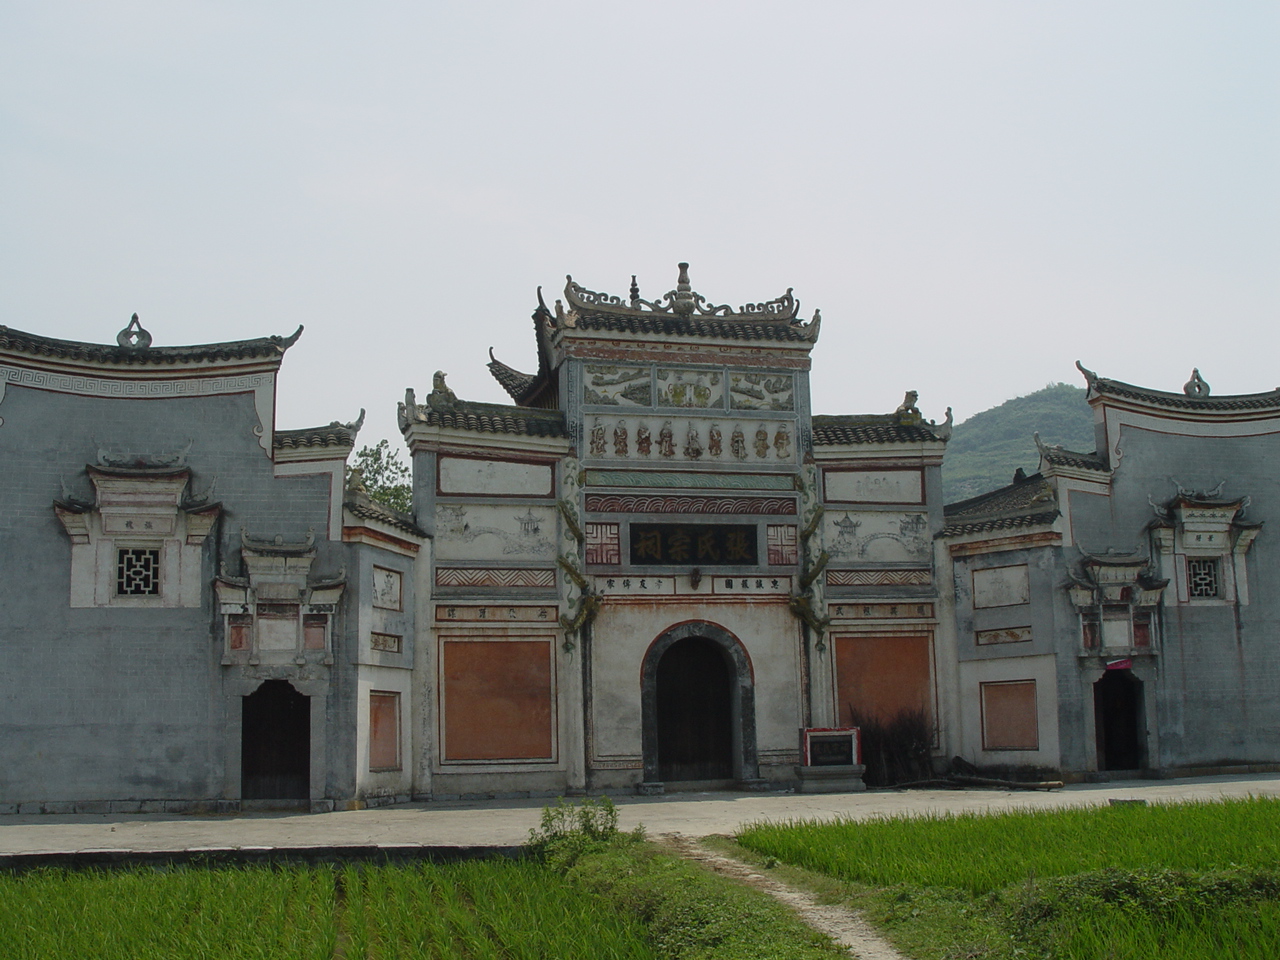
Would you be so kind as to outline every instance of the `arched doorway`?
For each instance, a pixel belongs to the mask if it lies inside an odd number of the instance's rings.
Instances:
[[[672,627],[652,643],[642,666],[643,753],[646,782],[726,780],[754,780],[758,775],[755,736],[754,683],[749,657],[736,637],[714,624],[696,621]]]
[[[732,701],[730,668],[723,650],[713,642],[701,637],[688,637],[673,644],[658,661],[656,698],[659,780],[680,781],[729,779],[733,777]]]
[[[305,800],[309,798],[310,762],[310,698],[300,693],[285,680],[267,680],[253,693],[242,699],[241,797],[246,800]]]
[[[1137,770],[1144,766],[1145,738],[1143,684],[1127,670],[1108,670],[1093,686],[1098,769],[1104,771]]]

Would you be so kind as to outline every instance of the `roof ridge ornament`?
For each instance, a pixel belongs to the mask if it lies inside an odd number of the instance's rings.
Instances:
[[[745,320],[798,322],[799,304],[790,288],[780,297],[763,302],[742,304],[735,312],[728,304],[714,304],[692,289],[686,262],[680,262],[677,287],[651,302],[639,297],[639,287],[633,278],[628,301],[619,296],[589,290],[574,281],[571,275],[566,276],[565,298],[570,309],[600,310],[630,314],[663,314],[687,318],[696,315]],[[566,322],[558,305],[556,319]],[[821,321],[816,312],[814,320],[810,325],[816,327]]]
[[[132,314],[130,323],[117,334],[117,343],[121,348],[142,350],[149,348],[152,343],[152,335],[141,326],[137,312]]]
[[[1198,368],[1193,368],[1192,374],[1188,382],[1183,385],[1183,391],[1186,396],[1193,399],[1205,399],[1209,397],[1210,393],[1210,386],[1201,376]]]

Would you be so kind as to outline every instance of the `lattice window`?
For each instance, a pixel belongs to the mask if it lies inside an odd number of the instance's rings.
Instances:
[[[160,592],[160,550],[156,548],[120,548],[117,555],[116,592],[118,596],[158,596]]]
[[[1187,560],[1188,593],[1191,598],[1217,598],[1220,594],[1220,563],[1219,558],[1189,558]]]

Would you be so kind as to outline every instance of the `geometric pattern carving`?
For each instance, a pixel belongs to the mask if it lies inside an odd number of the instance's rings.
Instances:
[[[160,553],[159,549],[138,548],[126,548],[118,550],[117,576],[117,596],[154,596],[159,594]]]
[[[1219,558],[1189,558],[1187,562],[1187,574],[1189,586],[1189,593],[1192,598],[1217,598],[1219,594]]]
[[[585,527],[585,563],[596,565],[617,565],[621,564],[620,549],[620,538],[619,523],[587,523]]]
[[[769,565],[792,565],[798,563],[798,531],[796,525],[767,525],[767,536],[768,560]]]
[[[758,515],[795,515],[797,511],[796,502],[793,498],[779,497],[726,497],[589,494],[586,498],[587,512],[615,513]]]
[[[927,568],[915,569],[874,569],[852,570],[828,570],[827,575],[827,586],[887,586],[910,585],[929,585],[931,581],[931,571]]]
[[[484,568],[454,568],[446,567],[436,569],[436,585],[443,587],[521,587],[552,588],[556,586],[555,571],[551,569],[506,569]]]

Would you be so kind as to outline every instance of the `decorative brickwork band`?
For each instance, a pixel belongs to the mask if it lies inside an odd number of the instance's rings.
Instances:
[[[555,573],[554,569],[517,569],[461,568],[444,567],[436,569],[436,585],[442,587],[513,587],[552,588],[556,586]]]
[[[851,570],[827,570],[827,586],[886,586],[909,585],[930,585],[932,575],[927,567],[917,569],[873,569]]]
[[[587,512],[613,513],[755,515],[795,515],[797,511],[795,499],[783,497],[722,497],[591,494],[586,497]]]

